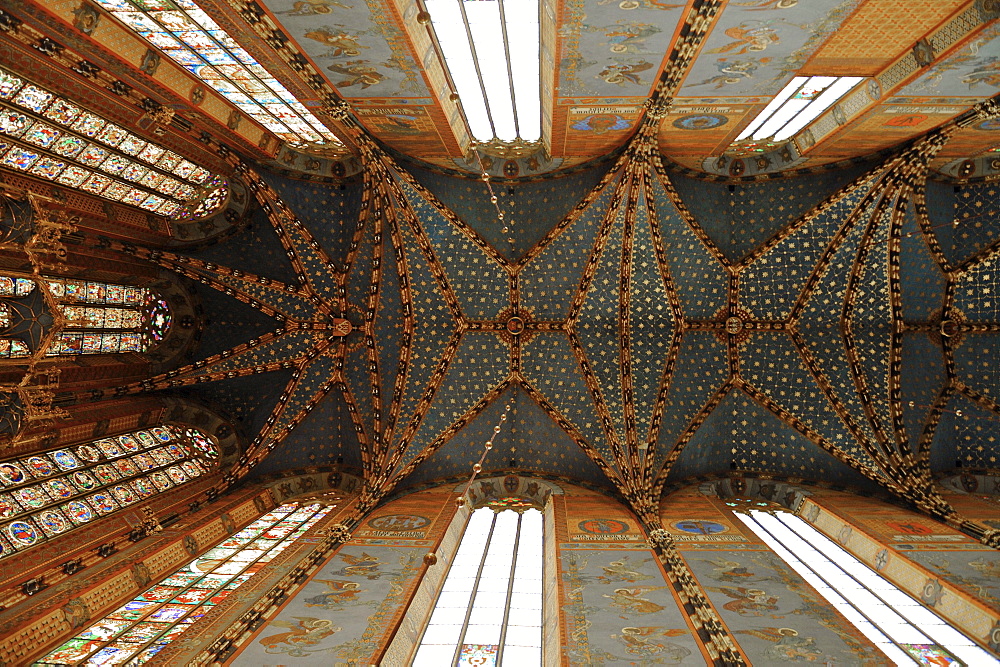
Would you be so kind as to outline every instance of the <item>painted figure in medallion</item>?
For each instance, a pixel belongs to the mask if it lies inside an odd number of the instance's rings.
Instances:
[[[260,638],[259,643],[265,646],[267,653],[285,653],[291,656],[302,657],[311,652],[303,649],[307,646],[315,646],[327,637],[341,630],[340,626],[334,626],[331,620],[311,617],[293,617],[296,622],[278,620],[272,621],[270,625],[289,629],[289,631]]]

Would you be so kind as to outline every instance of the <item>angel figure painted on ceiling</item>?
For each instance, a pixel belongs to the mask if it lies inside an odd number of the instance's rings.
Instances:
[[[258,642],[266,647],[266,653],[285,653],[291,656],[302,657],[313,651],[304,650],[304,646],[315,646],[323,640],[341,630],[341,626],[336,626],[329,619],[319,619],[312,617],[294,617],[295,622],[278,620],[271,621],[270,625],[288,629],[288,631],[259,638]]]

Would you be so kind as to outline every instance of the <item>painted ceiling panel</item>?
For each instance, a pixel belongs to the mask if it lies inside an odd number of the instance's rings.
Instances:
[[[864,0],[824,0],[817,2],[787,3],[783,5],[772,0],[752,0],[747,2],[731,3],[716,23],[677,96],[684,97],[717,94],[731,96],[773,95],[780,90],[819,47]]]
[[[973,470],[988,470],[1000,467],[1000,458],[997,454],[996,442],[1000,439],[1000,420],[995,412],[984,409],[974,402],[961,395],[955,395],[945,408],[934,436],[934,445],[931,450],[931,470],[937,472],[954,470],[961,461],[961,467]]]
[[[404,313],[402,289],[398,272],[402,267],[398,266],[390,235],[387,233],[382,236],[384,246],[381,258],[378,306],[375,315],[375,338],[381,384],[380,388],[383,419],[387,418],[396,379],[406,372],[405,364],[401,366],[403,355],[404,318],[400,315]]]
[[[441,210],[425,198],[403,178],[398,181],[434,250],[435,256],[447,275],[449,284],[459,299],[463,315],[470,319],[491,319],[509,304],[507,275],[499,264],[486,254],[471,238],[445,217]]]
[[[247,227],[236,234],[227,242],[210,245],[192,252],[191,255],[206,262],[211,261],[224,266],[239,267],[246,258],[246,248],[253,248],[254,258],[253,273],[289,284],[296,284],[296,275],[273,227],[261,209],[254,206]]]
[[[360,345],[349,351],[345,358],[343,373],[352,395],[353,402],[366,431],[366,436],[370,442],[374,437],[377,428],[382,426],[374,420],[374,398],[371,389],[371,378],[369,357],[367,347]],[[385,373],[384,369],[379,370]]]
[[[455,356],[449,364],[447,374],[435,393],[433,402],[418,429],[409,440],[404,453],[396,469],[401,470],[423,452],[442,433],[460,419],[492,390],[508,377],[509,361],[509,348],[495,333],[466,332],[463,336]]]
[[[519,283],[521,306],[532,312],[536,319],[561,320],[567,318],[573,296],[577,293],[584,269],[590,257],[601,223],[607,211],[617,184],[617,177],[607,184],[594,201],[590,204],[539,253],[534,256],[519,273]]]
[[[931,66],[916,79],[899,91],[900,95],[927,97],[967,97],[979,99],[995,95],[1000,87],[1000,79],[996,70],[997,54],[1000,49],[1000,24],[994,22],[965,44]]]
[[[552,229],[596,186],[608,169],[605,165],[555,179],[522,182],[515,180],[506,180],[495,183],[493,189],[511,232],[503,233],[494,208],[487,204],[490,194],[481,179],[457,178],[421,169],[411,169],[411,173],[444,204],[510,262],[516,262],[532,248]],[[512,245],[509,238],[515,239]]]
[[[415,321],[410,352],[410,362],[408,367],[399,417],[396,424],[396,432],[400,433],[411,419],[420,396],[426,391],[429,382],[441,359],[450,338],[457,329],[457,324],[451,313],[409,226],[404,224],[401,229],[405,252],[413,315]]]
[[[926,188],[926,202],[929,220],[942,251],[953,266],[962,263],[978,252],[1000,241],[1000,184],[994,182],[957,185],[928,180]],[[953,224],[957,219],[958,225]]]
[[[352,260],[346,283],[347,302],[356,309],[364,309],[367,302],[369,290],[372,283],[372,276],[374,269],[376,227],[378,223],[374,218],[370,217],[365,220],[356,252]]]
[[[629,342],[632,404],[636,421],[638,443],[647,442],[654,408],[667,357],[675,332],[676,325],[665,282],[655,258],[650,222],[643,192],[639,197],[632,240],[632,255],[630,259],[629,330]]]
[[[892,345],[893,317],[889,297],[889,238],[892,210],[889,206],[879,215],[876,225],[863,241],[863,247],[859,253],[859,262],[863,262],[852,297],[853,307],[847,321],[848,330],[854,344],[858,362],[856,379],[862,380],[870,398],[872,408],[879,421],[883,433],[890,434],[892,430],[888,399],[890,392],[890,362]]]
[[[997,297],[1000,293],[1000,273],[997,269],[1000,264],[1000,255],[993,253],[963,272],[955,282],[954,308],[960,312],[962,317],[974,322],[997,323],[996,309],[998,305]]]
[[[956,375],[973,390],[1000,404],[1000,365],[996,364],[1000,356],[1000,333],[966,335],[953,351]]]
[[[944,358],[940,344],[924,332],[908,332],[902,336],[902,356],[900,389],[904,423],[911,446],[916,448],[932,408],[946,384],[947,378]]]
[[[668,391],[660,414],[662,418],[654,454],[654,471],[659,471],[679,440],[697,415],[730,377],[726,345],[714,333],[698,331],[686,331],[681,338],[676,362],[671,375]]]
[[[572,424],[590,446],[594,448],[607,462],[613,461],[613,456],[607,441],[594,403],[581,370],[566,335],[561,333],[540,333],[522,346],[521,374],[566,420]]]
[[[520,387],[515,385],[503,392],[482,412],[416,468],[407,480],[415,484],[451,476],[468,477],[472,465],[483,451],[483,444],[495,435],[493,431],[508,402],[513,406],[508,418],[494,439],[494,445],[483,464],[483,475],[510,467],[510,459],[515,459],[518,468],[543,472],[557,470],[564,474],[607,488],[610,483],[601,470],[551,417]]]
[[[967,4],[967,0],[880,0],[876,2],[867,0],[823,44],[810,60],[803,72],[813,75],[830,76],[874,76],[892,63],[897,54],[906,52],[922,37],[936,27],[962,6]]]
[[[761,319],[779,321],[789,317],[810,275],[836,234],[845,223],[868,189],[863,187],[850,194],[843,196],[808,223],[801,226],[761,256],[752,261],[748,267],[739,274],[740,305]]]
[[[902,229],[900,256],[900,278],[899,282],[904,321],[930,321],[936,312],[940,311],[944,304],[945,286],[945,278],[930,252],[928,245],[918,225],[913,203],[911,201],[906,207],[905,217]]]
[[[625,442],[625,424],[621,377],[620,282],[622,278],[622,242],[625,213],[623,205],[611,214],[615,217],[610,223],[610,230],[595,258],[597,269],[586,291],[586,296],[579,314],[573,324],[573,333],[578,339],[585,352],[591,373],[595,376],[603,402],[608,410],[619,442]]]
[[[277,321],[258,310],[210,287],[198,286],[198,291],[205,314],[205,326],[197,352],[197,358],[202,359],[217,354],[241,344],[250,338],[256,338],[276,330],[278,326]]]
[[[336,370],[339,364],[339,352],[334,352],[330,354],[320,354],[311,361],[300,373],[294,384],[288,392],[288,396],[283,410],[280,415],[276,415],[269,435],[281,434],[286,428],[295,428],[293,423],[297,417],[308,413],[308,406],[316,400],[322,390],[329,385],[336,374]]]

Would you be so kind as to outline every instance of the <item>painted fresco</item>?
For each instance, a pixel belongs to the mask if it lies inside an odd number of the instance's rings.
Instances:
[[[979,98],[990,97],[1000,92],[1000,24],[994,22],[966,44],[947,57],[932,66],[916,80],[908,84],[899,92],[903,95],[937,97],[946,96],[965,96]]]
[[[377,0],[343,2],[339,0],[265,0],[264,4],[343,96],[348,98],[388,97],[424,98],[430,95],[403,31],[398,26],[389,2]]]
[[[379,648],[386,621],[394,615],[401,601],[403,591],[416,577],[425,549],[358,545],[348,545],[332,558],[281,611],[276,617],[265,625],[231,664],[237,665],[343,663],[358,664]]]
[[[775,664],[783,662],[815,662],[819,664],[856,664],[879,660],[882,654],[866,640],[817,593],[775,555],[762,546],[755,550],[703,552],[685,555],[685,559],[719,614],[753,664]]]
[[[669,589],[653,553],[647,550],[585,550],[563,551],[561,560],[564,601],[563,612],[568,622],[569,640],[565,649],[568,662],[575,665],[601,665],[620,662],[628,664],[704,664],[704,659]]]
[[[860,4],[862,0],[828,0],[821,2],[780,3],[773,0],[746,0],[730,4],[710,33],[677,96],[728,95],[768,95],[776,93],[822,44]],[[819,7],[820,3],[828,8],[825,13]]]
[[[557,53],[558,71],[557,89],[560,97],[587,96],[616,97],[624,95],[647,97],[658,74],[661,62],[672,40],[675,27],[683,15],[684,2],[670,2],[666,0],[623,1],[615,3],[604,0],[588,0],[584,2],[566,2],[563,8],[563,22],[559,29]]]
[[[914,549],[906,551],[903,555],[973,596],[996,609],[1000,609],[1000,553],[994,550],[943,550],[927,551]]]

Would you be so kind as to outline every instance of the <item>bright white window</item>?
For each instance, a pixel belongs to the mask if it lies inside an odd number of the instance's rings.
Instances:
[[[485,142],[495,139],[537,141],[540,137],[539,0],[426,0],[425,4],[430,15],[432,24],[474,138]]]
[[[902,591],[799,517],[785,512],[772,513],[751,509],[748,514],[737,512],[736,516],[757,535],[897,665],[968,665],[983,666],[1000,664],[993,656],[910,596]]]
[[[813,76],[811,77],[796,77],[783,88],[772,101],[737,138],[738,142],[750,139],[757,141],[769,140],[784,141],[792,137],[809,123],[835,104],[864,79],[861,77],[845,77]]]
[[[543,515],[538,509],[528,509],[520,513],[509,509],[498,512],[488,506],[473,511],[412,665],[418,667],[514,665],[518,667],[542,665],[541,648],[542,631]]]

